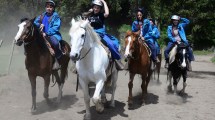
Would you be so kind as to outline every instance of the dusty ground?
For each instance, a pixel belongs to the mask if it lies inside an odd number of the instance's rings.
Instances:
[[[94,105],[92,103],[91,106],[92,116],[93,120],[169,120],[215,120],[215,65],[208,61],[213,55],[209,56],[196,56],[196,61],[192,63],[193,68],[193,72],[190,72],[187,81],[188,85],[184,96],[178,96],[168,93],[167,91],[166,70],[162,68],[162,70],[159,83],[155,80],[151,80],[148,89],[148,96],[146,101],[146,105],[142,106],[139,104],[140,92],[140,78],[136,75],[134,83],[134,110],[128,110],[127,105],[128,89],[127,85],[129,75],[125,71],[119,72],[118,84],[116,92],[116,108],[106,108],[103,114],[96,114]],[[9,47],[2,47],[0,49],[0,120],[82,120],[84,115],[84,109],[85,109],[82,90],[75,92],[76,76],[70,71],[63,90],[63,98],[61,103],[57,105],[55,102],[58,90],[57,86],[50,87],[50,98],[54,103],[51,105],[47,105],[43,97],[43,80],[40,78],[37,79],[37,107],[38,111],[33,115],[30,113],[31,101],[30,83],[27,77],[24,65],[24,57],[22,48],[15,47],[15,51],[9,75],[4,75],[7,70],[9,55]],[[178,88],[182,87],[181,80]]]

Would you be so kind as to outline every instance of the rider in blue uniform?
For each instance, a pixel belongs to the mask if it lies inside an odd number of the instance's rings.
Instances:
[[[113,59],[115,59],[117,64],[119,67],[119,69],[123,69],[123,66],[121,62],[116,60],[120,60],[121,58],[120,51],[119,53],[120,44],[118,39],[113,36],[110,35],[106,33],[104,22],[105,18],[107,18],[109,14],[109,9],[105,1],[103,0],[94,0],[92,3],[92,9],[88,10],[92,13],[91,14],[88,18],[88,21],[89,19],[91,25],[94,29],[97,34],[98,32],[98,35],[103,39],[101,39],[104,44],[108,47],[111,53]],[[104,14],[102,11],[103,7],[104,9]]]
[[[50,37],[50,42],[53,47],[54,47],[55,55],[55,57],[58,59],[54,62],[56,62],[57,66],[59,66],[58,60],[60,59],[62,55],[63,55],[61,50],[60,49],[60,45],[59,43],[62,39],[62,37],[59,31],[60,29],[61,24],[61,20],[58,14],[55,10],[55,8],[56,6],[54,1],[50,0],[48,0],[46,3],[45,8],[46,6],[46,12],[43,13],[35,19],[34,23],[41,31],[43,35],[43,37]]]
[[[152,26],[152,35],[156,49],[156,55],[157,57],[160,53],[161,55],[160,51],[160,47],[157,40],[160,38],[160,33],[156,25],[155,24],[155,20],[153,19],[149,19]],[[157,60],[159,60],[158,57]]]
[[[193,70],[191,68],[191,61],[194,61],[194,58],[191,47],[190,47],[187,39],[186,38],[185,29],[184,31],[185,27],[191,22],[188,19],[184,18],[180,18],[179,16],[175,15],[174,14],[171,18],[172,25],[168,26],[167,32],[169,40],[168,44],[164,52],[166,62],[165,64],[165,68],[168,68],[169,62],[169,53],[175,44],[180,43],[178,42],[182,42],[189,46],[188,49],[189,68],[189,70]],[[180,22],[181,20],[181,24]]]

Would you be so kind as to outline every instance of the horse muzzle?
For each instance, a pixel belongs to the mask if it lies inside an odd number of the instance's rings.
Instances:
[[[23,41],[21,40],[16,40],[15,43],[17,46],[21,46],[23,43]]]
[[[73,62],[74,60],[74,62],[79,60],[80,58],[80,54],[79,56],[76,52],[76,54],[72,55],[74,54],[70,54],[70,57]]]

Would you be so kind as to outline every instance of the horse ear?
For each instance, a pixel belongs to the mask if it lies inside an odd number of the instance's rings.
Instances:
[[[89,22],[89,20],[87,18],[83,23],[82,25],[81,23],[81,27],[84,27],[84,29]]]
[[[22,18],[20,21],[21,24],[23,22],[30,19],[27,18]]]
[[[75,23],[75,19],[73,18],[71,22],[71,25],[74,25]]]
[[[132,33],[129,29],[126,33],[126,37],[130,36]]]
[[[32,18],[30,21],[33,23],[34,23],[34,22],[36,18],[36,17]]]

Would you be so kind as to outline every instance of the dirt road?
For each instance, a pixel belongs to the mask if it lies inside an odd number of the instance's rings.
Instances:
[[[92,119],[95,120],[163,120],[214,120],[215,118],[215,65],[209,62],[209,59],[213,56],[196,56],[196,61],[192,63],[193,68],[193,72],[188,73],[186,95],[182,97],[167,93],[166,70],[162,68],[162,70],[159,83],[155,80],[151,80],[148,89],[148,96],[146,101],[146,105],[142,106],[139,103],[141,89],[140,88],[140,78],[137,76],[135,77],[133,94],[134,93],[134,110],[128,110],[127,105],[128,89],[127,85],[129,75],[125,71],[119,72],[118,84],[116,92],[116,108],[106,108],[103,114],[96,114],[94,105],[91,102]],[[43,97],[43,80],[40,78],[37,79],[37,107],[38,111],[33,115],[30,113],[31,101],[30,83],[27,76],[23,61],[24,55],[18,55],[15,53],[11,69],[12,73],[7,76],[0,76],[0,120],[82,120],[84,115],[84,109],[85,109],[82,90],[75,92],[76,76],[71,72],[69,72],[69,76],[65,83],[62,102],[58,105],[54,102],[56,99],[58,90],[57,86],[53,87],[50,87],[50,93],[49,97],[54,104],[47,105]],[[5,59],[4,54],[0,54],[0,66],[1,72],[5,70],[5,66],[7,65],[7,61],[3,62]],[[182,88],[181,80],[178,88]]]

